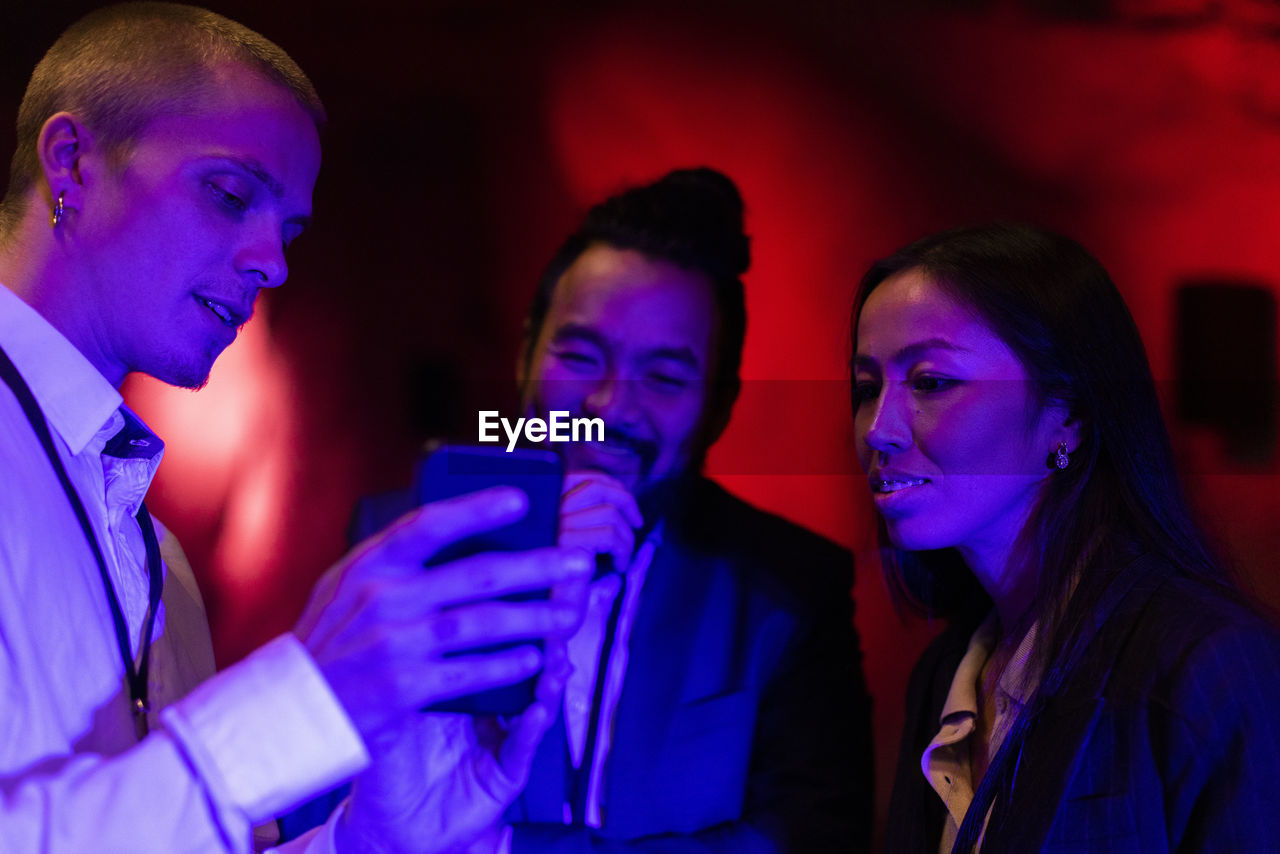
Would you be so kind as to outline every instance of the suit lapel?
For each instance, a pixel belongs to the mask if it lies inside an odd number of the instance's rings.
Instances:
[[[1057,807],[1063,799],[1096,729],[1105,703],[1100,697],[1069,697],[1044,714],[1036,724],[1039,737],[1032,737],[1018,761],[1015,778],[1015,800],[1022,805],[1041,805],[1034,809],[1022,809],[997,828],[994,819],[983,845],[984,850],[1041,851],[1057,814]]]
[[[662,786],[665,774],[678,773],[678,769],[660,767],[672,717],[681,704],[731,688],[738,664],[741,587],[719,544],[702,540],[723,527],[716,516],[717,495],[698,493],[668,512],[663,544],[656,550],[647,572],[629,639],[627,671],[615,715],[610,751],[604,774],[603,815],[611,836],[641,835],[654,824],[645,791],[652,786]],[[537,751],[528,786],[520,802],[527,820],[561,822],[567,782],[566,765],[567,739],[562,711]],[[696,545],[690,540],[689,531],[696,532]]]
[[[1110,583],[1117,586],[1118,594],[1110,603],[1103,603],[1090,632],[1089,646],[1062,693],[1047,705],[1027,739],[1018,762],[1015,779],[1015,800],[1024,806],[998,828],[992,828],[983,844],[993,850],[1034,851],[1042,848],[1081,763],[1096,758],[1089,747],[1107,706],[1106,689],[1116,661],[1134,627],[1135,619],[1164,579],[1154,558],[1143,556],[1124,569]],[[1102,761],[1114,761],[1114,756],[1104,755]]]
[[[607,824],[625,836],[627,827],[643,827],[649,824],[644,799],[632,797],[612,798],[610,793],[643,791],[643,781],[662,773],[653,767],[660,754],[672,715],[684,698],[686,685],[701,682],[697,661],[703,660],[688,645],[701,634],[698,629],[708,605],[707,596],[711,574],[709,562],[689,555],[679,543],[667,542],[656,551],[645,581],[630,638],[627,671],[616,714],[610,753],[606,767],[604,803]]]

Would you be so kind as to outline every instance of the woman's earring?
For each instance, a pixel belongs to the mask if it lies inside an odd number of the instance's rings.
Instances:
[[[1070,462],[1069,453],[1065,441],[1061,441],[1058,445],[1054,453],[1054,462],[1058,470],[1063,470],[1067,468]]]
[[[55,228],[61,223],[65,215],[65,210],[64,201],[65,191],[60,193],[52,209],[50,219],[51,226]]]

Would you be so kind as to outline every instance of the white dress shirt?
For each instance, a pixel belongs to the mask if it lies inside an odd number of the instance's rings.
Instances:
[[[605,676],[594,755],[590,759],[590,772],[584,821],[587,826],[597,828],[602,825],[603,771],[611,746],[613,721],[625,678],[629,654],[629,637],[638,607],[646,575],[654,553],[661,540],[660,525],[640,545],[626,571],[626,587]],[[582,625],[568,641],[568,654],[573,670],[566,684],[564,703],[565,722],[572,765],[577,770],[583,763],[594,691],[609,614],[621,585],[618,573],[612,573],[592,582]],[[565,804],[565,822],[571,822],[570,808]]]
[[[180,699],[167,695],[173,686],[152,684],[154,705],[163,706],[152,719],[158,727],[139,743],[135,736],[118,643],[98,566],[38,437],[8,387],[0,384],[0,707],[0,850],[32,854],[248,852],[252,825],[360,770],[369,761],[363,744],[307,652],[292,635],[284,635]],[[9,290],[0,285],[0,343],[30,387],[48,423],[56,449],[86,509],[123,611],[135,656],[147,605],[148,579],[142,535],[134,514],[160,461],[163,444],[137,421],[138,454],[120,459],[102,453],[107,444],[132,417],[117,392],[67,339]],[[166,614],[160,610],[153,630],[158,648],[164,644]],[[325,850],[325,833],[311,838],[312,852]],[[282,851],[302,851],[303,841]]]

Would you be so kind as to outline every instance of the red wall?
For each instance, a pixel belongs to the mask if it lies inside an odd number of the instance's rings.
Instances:
[[[417,445],[426,432],[468,432],[478,406],[507,401],[523,310],[539,269],[586,205],[625,183],[652,178],[671,167],[707,163],[732,174],[745,194],[756,262],[748,277],[747,387],[730,430],[709,459],[710,472],[735,492],[855,547],[860,557],[856,594],[866,668],[875,697],[881,808],[891,776],[907,670],[930,628],[893,615],[868,549],[868,502],[851,457],[845,392],[848,303],[866,262],[935,227],[993,218],[1025,219],[1067,231],[1096,252],[1112,272],[1138,318],[1158,378],[1173,379],[1173,292],[1180,279],[1200,275],[1251,278],[1280,290],[1280,65],[1269,40],[1229,17],[1157,28],[1037,19],[1006,11],[964,16],[870,17],[814,0],[772,10],[769,4],[547,4],[533,11],[492,3],[440,3],[416,13],[375,2],[357,17],[288,2],[269,12],[230,2],[214,6],[278,39],[313,75],[332,112],[314,230],[294,249],[291,283],[263,299],[260,313],[197,396],[130,380],[127,396],[169,442],[151,505],[185,543],[206,592],[220,661],[227,663],[291,624],[314,578],[342,552],[345,518],[356,495],[405,483]],[[1209,527],[1272,603],[1280,603],[1271,557],[1280,552],[1280,514],[1275,463],[1247,466],[1228,461],[1212,431],[1172,424],[1191,489]],[[4,59],[4,105],[9,116],[35,55],[33,45]],[[6,28],[46,45],[66,15],[25,15]],[[434,402],[415,403],[410,389],[422,374],[436,378]]]

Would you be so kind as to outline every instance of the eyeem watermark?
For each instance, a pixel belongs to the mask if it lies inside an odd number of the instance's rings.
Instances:
[[[500,426],[507,436],[507,452],[514,450],[521,437],[532,443],[555,442],[604,441],[605,425],[602,418],[570,418],[570,411],[550,411],[548,419],[518,417],[513,424],[509,419],[500,416],[498,411],[483,411],[479,413],[478,442],[483,443],[498,443],[503,440],[497,432]]]

